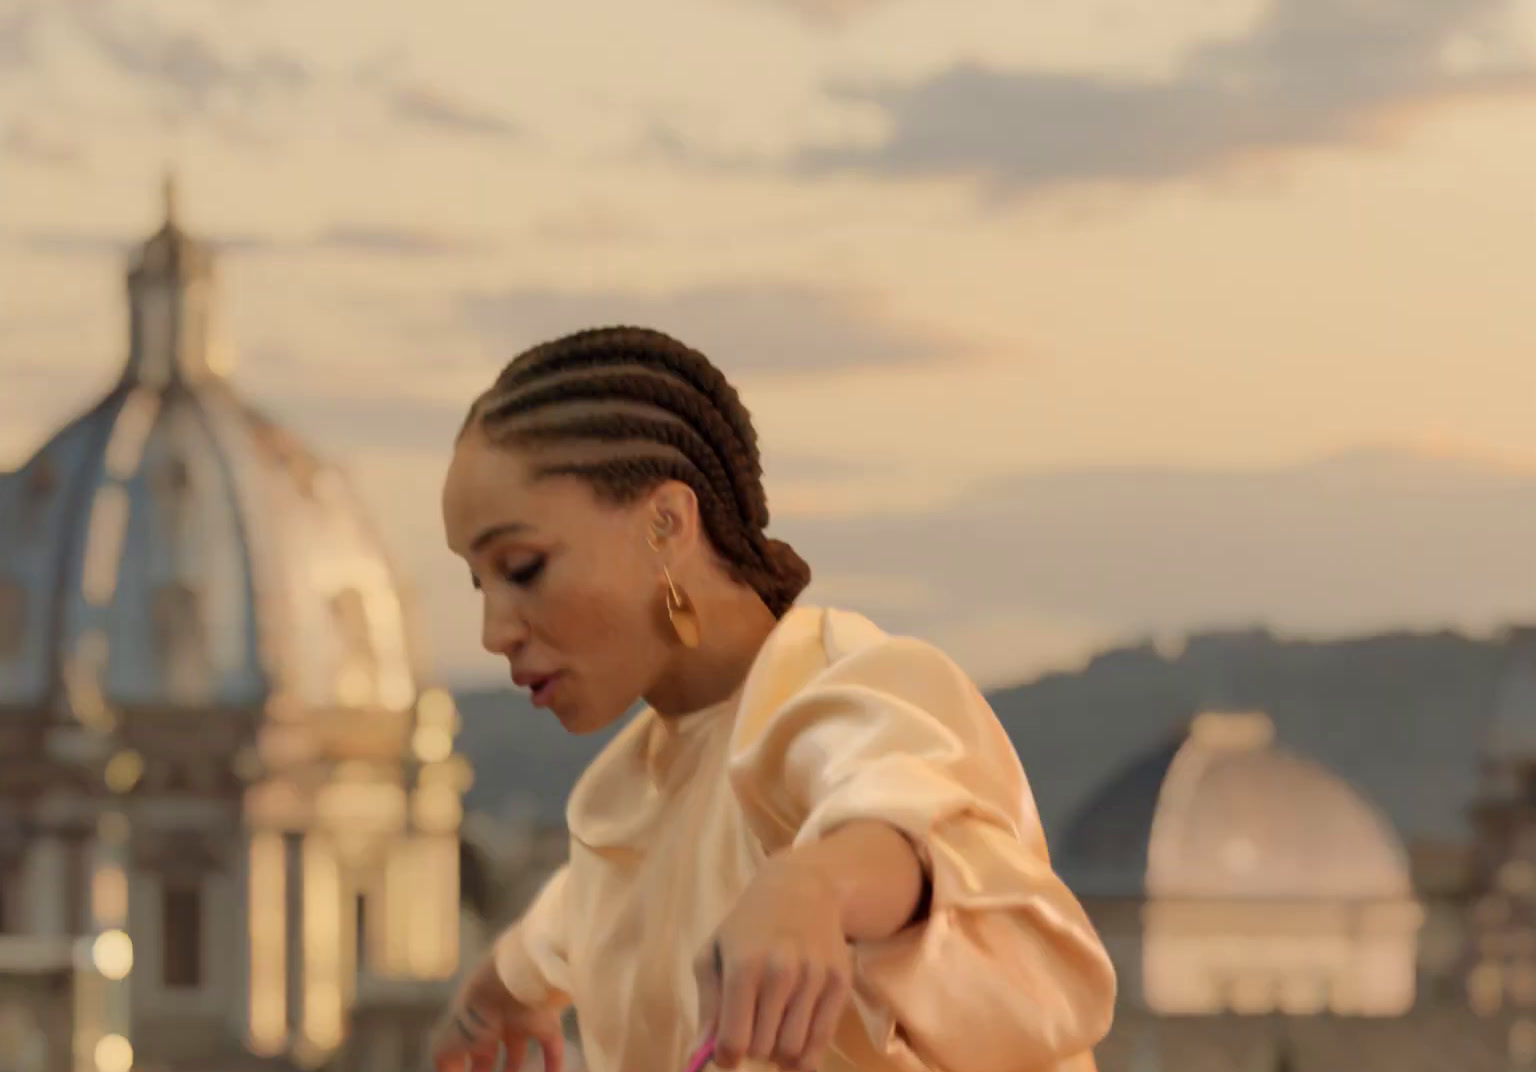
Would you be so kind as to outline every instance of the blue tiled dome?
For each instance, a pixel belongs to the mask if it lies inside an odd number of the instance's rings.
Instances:
[[[108,723],[133,710],[408,709],[416,699],[418,675],[405,603],[386,554],[341,474],[240,399],[223,371],[211,251],[179,229],[169,205],[165,226],[138,250],[128,278],[132,332],[121,380],[96,404],[52,437],[23,467],[0,480],[0,713],[33,713],[45,718]]]

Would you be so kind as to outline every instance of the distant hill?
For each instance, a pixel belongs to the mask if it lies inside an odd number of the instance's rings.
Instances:
[[[1175,658],[1165,658],[1150,646],[1117,650],[1100,655],[1081,673],[1052,675],[1031,684],[995,691],[989,697],[1023,758],[1049,830],[1060,829],[1090,793],[1136,757],[1160,744],[1204,705],[1263,710],[1275,721],[1280,740],[1330,767],[1381,807],[1409,841],[1459,840],[1467,834],[1466,813],[1476,789],[1480,750],[1499,675],[1508,657],[1504,642],[1479,640],[1452,633],[1382,635],[1328,642],[1292,642],[1256,632],[1198,636]]]
[[[463,723],[457,747],[474,766],[475,780],[465,799],[466,807],[494,813],[528,813],[547,825],[563,821],[565,799],[585,766],[616,733],[618,726],[588,738],[569,735],[553,716],[532,706],[522,691],[507,689],[459,691],[455,693]]]
[[[1121,768],[1164,741],[1201,708],[1209,704],[1264,709],[1275,720],[1281,740],[1324,763],[1378,803],[1410,841],[1461,840],[1466,834],[1465,815],[1475,790],[1480,747],[1499,673],[1507,657],[1506,644],[1452,633],[1390,634],[1326,642],[1285,640],[1261,630],[1192,636],[1180,653],[1165,655],[1150,645],[1105,651],[1080,672],[1054,674],[988,695],[1026,765],[1049,834],[1056,838],[1088,795]],[[530,707],[520,693],[472,691],[458,695],[465,723],[461,745],[478,772],[468,804],[488,811],[530,806],[544,822],[560,822],[565,797],[585,764],[614,733],[573,739],[549,716]]]

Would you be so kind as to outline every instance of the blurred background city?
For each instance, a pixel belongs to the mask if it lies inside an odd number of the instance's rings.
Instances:
[[[466,405],[518,349],[572,328],[624,322],[657,327],[707,351],[737,383],[760,425],[774,526],[817,570],[806,601],[841,605],[942,644],[983,684],[1025,761],[1059,869],[1087,903],[1119,967],[1123,993],[1101,1072],[1500,1072],[1536,1068],[1536,335],[1528,306],[1536,256],[1536,7],[1530,0],[603,0],[566,4],[375,0],[0,0],[0,1072],[401,1072],[423,1068],[425,1034],[456,978],[564,856],[563,796],[607,736],[576,740],[526,703],[479,647],[478,599],[439,533],[438,484]]]

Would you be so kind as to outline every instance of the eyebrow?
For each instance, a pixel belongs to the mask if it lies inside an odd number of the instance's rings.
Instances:
[[[509,535],[526,533],[530,529],[527,524],[520,522],[510,522],[491,526],[479,532],[470,544],[470,551],[478,552],[495,539]]]

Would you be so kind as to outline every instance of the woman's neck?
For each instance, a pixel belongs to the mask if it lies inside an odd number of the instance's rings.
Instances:
[[[753,590],[733,585],[718,595],[695,603],[701,626],[701,641],[698,649],[679,648],[675,661],[644,699],[657,713],[665,717],[683,716],[724,702],[740,688],[777,620]]]

